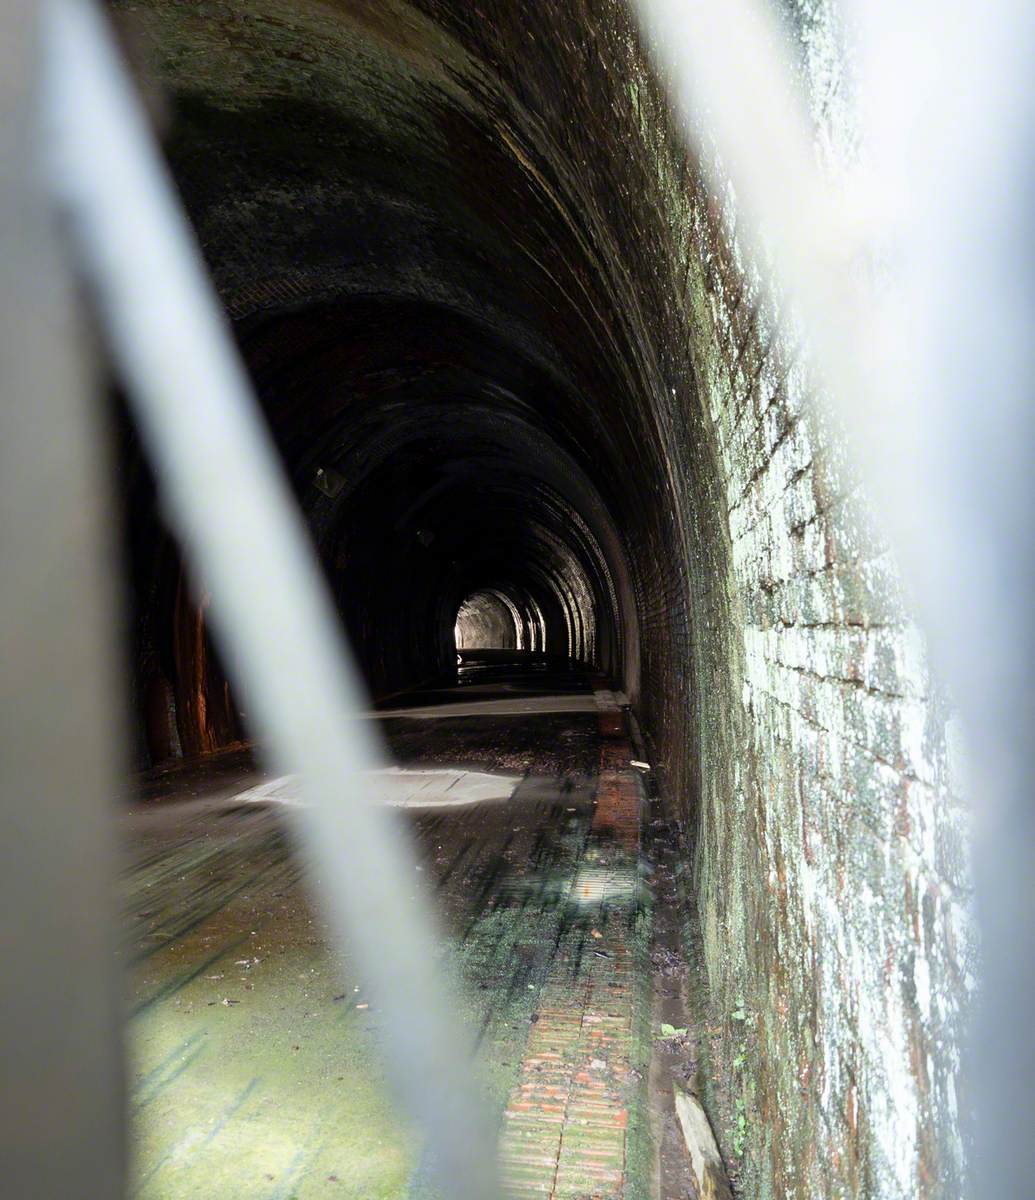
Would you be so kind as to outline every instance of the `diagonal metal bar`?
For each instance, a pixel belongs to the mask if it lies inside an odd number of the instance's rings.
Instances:
[[[429,906],[412,902],[415,877],[410,849],[393,815],[366,800],[362,773],[381,761],[369,724],[356,720],[360,694],[338,624],[301,522],[177,199],[103,20],[89,0],[53,0],[48,7],[45,96],[55,184],[81,263],[98,303],[113,354],[128,387],[140,432],[154,463],[166,512],[212,595],[215,629],[259,735],[281,771],[299,773],[307,806],[297,810],[298,828],[334,932],[352,948],[383,1017],[385,1055],[395,1090],[425,1132],[441,1191],[460,1200],[487,1200],[496,1194],[492,1106],[481,1103],[468,1069],[469,1057],[432,956],[435,943]]]

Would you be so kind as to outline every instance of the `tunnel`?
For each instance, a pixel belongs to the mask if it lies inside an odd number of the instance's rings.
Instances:
[[[959,1051],[973,980],[968,864],[953,709],[932,676],[892,561],[836,433],[813,411],[799,349],[776,331],[652,67],[631,11],[616,0],[481,0],[242,0],[238,3],[117,0],[110,8],[373,707],[392,717],[391,750],[420,758],[425,782],[462,759],[473,789],[512,775],[516,798],[550,770],[566,780],[555,820],[582,815],[591,775],[616,806],[640,796],[657,937],[639,961],[644,979],[673,972],[693,1002],[658,1042],[666,1068],[694,1075],[737,1197],[916,1197],[958,1196],[963,1172]],[[228,786],[253,744],[248,701],[233,685],[210,626],[210,597],[166,525],[149,464],[116,395],[133,752],[146,797]],[[797,42],[819,144],[847,136],[837,104],[825,103],[836,25],[831,5],[787,2],[780,9]],[[145,1195],[173,1196],[186,1133],[163,1100],[142,1130]],[[446,687],[467,700],[478,735],[415,729]],[[227,1180],[248,1167],[244,1148],[208,1195],[261,1194]],[[664,1160],[677,1127],[668,1097],[655,1138]],[[620,1180],[549,1195],[618,1195],[633,1176]],[[239,1096],[266,1068],[228,1068]],[[369,1163],[346,1194],[378,1195]],[[140,1062],[175,1049],[158,1030]],[[661,1197],[684,1195],[660,1166]],[[276,1167],[268,1187],[295,1185]]]

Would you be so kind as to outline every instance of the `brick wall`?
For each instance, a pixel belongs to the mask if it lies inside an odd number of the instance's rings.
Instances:
[[[950,766],[950,711],[927,671],[922,638],[902,607],[891,557],[870,531],[862,500],[831,463],[838,453],[809,416],[791,372],[763,372],[738,396],[738,351],[725,295],[710,298],[716,367],[711,406],[721,453],[729,525],[730,615],[738,631],[723,644],[702,644],[696,686],[721,688],[727,717],[695,742],[701,758],[695,826],[696,885],[713,1016],[726,1024],[730,1061],[743,1040],[749,1060],[734,1074],[748,1113],[747,1195],[908,1197],[960,1195],[957,1080],[970,941],[964,812]],[[750,1014],[745,1025],[728,1019],[743,999]]]
[[[767,328],[757,287],[729,265],[737,258],[720,223],[700,205],[694,223],[701,272],[694,324],[696,365],[715,439],[728,546],[723,585],[735,633],[700,640],[695,688],[721,688],[724,719],[696,732],[699,790],[692,812],[697,902],[712,1009],[747,1122],[743,1190],[751,1196],[959,1196],[962,1192],[959,1055],[973,970],[965,811],[960,795],[959,734],[948,703],[929,673],[922,636],[908,616],[893,560],[872,521],[836,429],[812,407],[799,358]],[[791,14],[801,40],[821,148],[831,162],[851,141],[843,79],[837,87],[837,32],[828,8],[814,3]]]

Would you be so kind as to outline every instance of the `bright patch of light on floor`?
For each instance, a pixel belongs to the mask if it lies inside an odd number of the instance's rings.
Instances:
[[[604,901],[615,902],[627,902],[633,898],[637,887],[638,877],[635,869],[613,869],[583,865],[578,870],[571,886],[570,899],[576,903],[593,904]]]
[[[397,766],[363,774],[369,786],[365,791],[367,800],[393,807],[417,808],[454,807],[509,799],[520,780],[520,776],[493,774],[456,768],[434,768],[416,769]],[[280,776],[232,796],[232,803],[265,803],[296,807],[305,804],[297,775]]]

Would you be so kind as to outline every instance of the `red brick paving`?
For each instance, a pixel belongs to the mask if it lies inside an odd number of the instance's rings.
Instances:
[[[625,1181],[628,1114],[624,1094],[630,1067],[634,996],[632,956],[626,942],[621,899],[635,896],[635,854],[639,846],[642,789],[639,777],[629,767],[630,747],[624,736],[623,713],[601,712],[602,746],[592,833],[600,850],[585,871],[576,872],[571,900],[600,906],[591,953],[584,956],[578,977],[573,981],[564,959],[558,958],[548,978],[521,1066],[521,1078],[508,1100],[500,1149],[505,1194],[512,1199],[543,1197],[559,1200],[607,1200],[621,1195]]]

